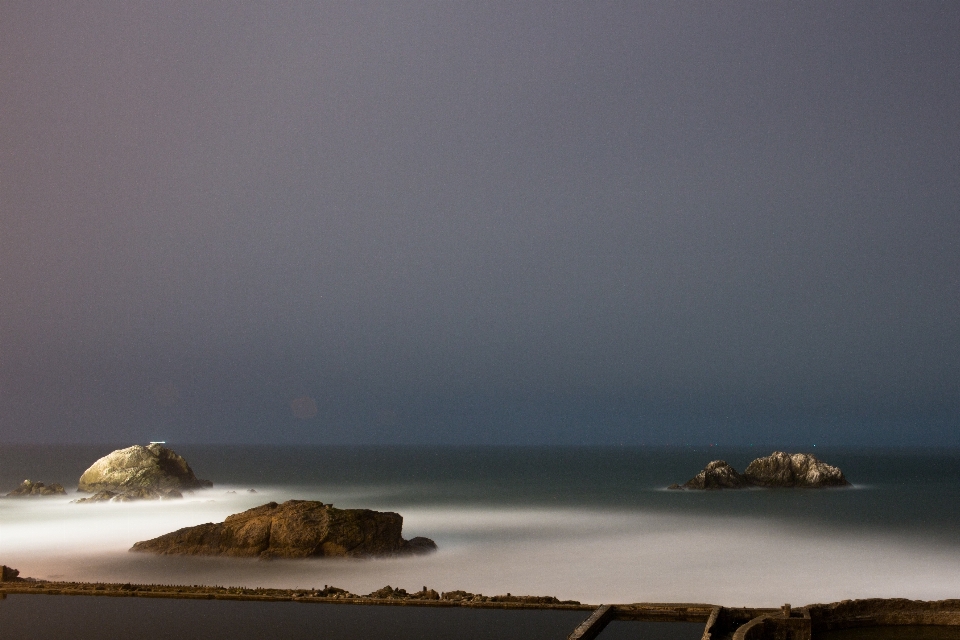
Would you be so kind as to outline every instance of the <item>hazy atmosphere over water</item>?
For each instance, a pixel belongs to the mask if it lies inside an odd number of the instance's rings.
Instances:
[[[526,447],[372,447],[183,445],[180,449],[200,475],[214,480],[214,487],[188,493],[180,500],[70,505],[77,476],[105,446],[0,445],[0,493],[29,473],[71,487],[70,496],[0,500],[3,562],[37,579],[308,588],[332,584],[364,595],[387,584],[414,590],[426,585],[443,592],[458,589],[487,594],[542,594],[594,604],[616,602],[705,602],[735,606],[775,606],[871,597],[952,598],[959,592],[960,456],[956,451],[917,452],[828,449],[816,452],[845,471],[854,486],[836,489],[754,489],[716,492],[664,490],[669,483],[686,479],[712,457],[722,457],[741,470],[758,453],[756,448]],[[371,508],[402,513],[404,537],[428,536],[438,544],[438,552],[425,556],[364,560],[328,557],[264,562],[248,558],[167,556],[128,552],[132,544],[183,527],[213,522],[263,503],[290,499],[321,500],[341,508]]]
[[[0,24],[0,442],[25,442],[476,443],[614,444],[747,443],[960,445],[960,3],[736,3],[416,3],[2,3]]]

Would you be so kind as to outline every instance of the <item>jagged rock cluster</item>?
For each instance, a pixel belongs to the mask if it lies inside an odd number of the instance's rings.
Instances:
[[[735,469],[723,460],[712,461],[696,476],[682,485],[677,484],[671,485],[670,489],[711,490],[718,489],[734,489],[752,487],[789,487],[816,488],[846,486],[850,484],[840,469],[820,461],[813,454],[775,452],[769,456],[758,458],[750,463],[743,474],[738,473]]]
[[[34,482],[29,479],[25,479],[16,489],[6,494],[9,497],[43,496],[66,495],[66,492],[63,486],[57,483],[53,483],[46,485],[41,482]]]
[[[722,460],[716,460],[711,462],[696,476],[683,485],[671,485],[670,489],[708,489],[741,488],[749,486],[749,482],[730,465]]]
[[[223,523],[210,523],[181,529],[150,540],[137,542],[130,551],[149,552],[166,555],[213,555],[268,558],[299,558],[325,556],[342,557],[359,557],[422,554],[436,550],[436,544],[428,538],[417,537],[408,541],[401,538],[402,516],[391,512],[380,512],[364,509],[341,509],[316,501],[290,500],[281,504],[272,502],[227,517]]]
[[[551,605],[561,604],[572,605],[579,605],[580,601],[570,600],[561,600],[552,596],[511,595],[513,594],[489,596],[458,590],[440,593],[423,585],[422,590],[415,592],[409,592],[402,588],[394,588],[389,585],[365,595],[360,595],[332,586],[326,586],[322,589],[298,592],[299,597],[319,597],[337,599],[366,599],[420,601],[447,601],[467,604],[484,603],[507,603]],[[256,590],[244,589],[237,589],[237,593],[250,594],[255,594]]]
[[[424,600],[438,600],[467,603],[499,602],[506,603],[537,604],[570,604],[577,605],[581,603],[572,600],[562,601],[552,596],[519,596],[508,593],[504,595],[486,596],[458,590],[438,594],[438,592],[425,586],[419,592],[409,593],[403,589],[395,589],[388,585],[365,596],[357,596],[329,586],[328,589],[334,589],[341,594],[341,597],[381,599]]]
[[[127,501],[149,499],[176,498],[183,497],[180,491],[212,487],[212,482],[198,479],[184,458],[157,442],[147,446],[137,445],[114,451],[98,460],[83,473],[78,484],[78,492],[94,493],[92,497],[83,499],[76,502]]]
[[[404,589],[401,588],[395,589],[388,585],[367,595],[366,598],[389,599],[416,600],[440,600],[440,594],[436,591],[423,586],[422,590],[418,592],[409,593]]]
[[[577,601],[569,600],[562,601],[552,596],[519,596],[508,593],[504,595],[486,596],[479,594],[475,594],[459,590],[442,593],[440,599],[450,601],[470,603],[489,602],[503,602],[529,604],[581,604]]]

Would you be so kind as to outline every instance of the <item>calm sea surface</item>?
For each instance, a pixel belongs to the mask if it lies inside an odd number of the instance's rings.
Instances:
[[[440,591],[459,589],[491,595],[506,593],[548,595],[585,602],[706,602],[729,605],[776,606],[788,601],[796,605],[860,597],[960,598],[960,454],[953,451],[896,451],[810,450],[823,460],[841,467],[854,485],[850,489],[681,492],[664,490],[667,485],[688,480],[712,459],[723,458],[742,471],[753,458],[771,453],[765,449],[522,448],[222,447],[167,444],[188,459],[198,476],[214,481],[214,488],[189,494],[181,501],[80,505],[68,503],[76,497],[0,501],[0,561],[37,578],[320,588],[329,583],[362,594],[387,585],[417,590],[425,585]],[[431,556],[401,559],[277,561],[158,557],[127,553],[132,543],[183,527],[213,521],[266,502],[295,498],[320,500],[338,506],[397,511],[404,516],[404,537],[433,537],[441,550]],[[83,469],[116,446],[0,446],[0,491],[9,491],[25,478],[63,484],[72,492]]]

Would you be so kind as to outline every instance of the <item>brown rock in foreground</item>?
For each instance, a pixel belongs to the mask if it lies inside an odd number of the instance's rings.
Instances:
[[[46,485],[41,482],[34,482],[27,478],[14,490],[6,494],[9,497],[43,496],[62,495],[67,495],[63,486],[57,483]]]
[[[280,504],[273,502],[227,517],[223,523],[210,523],[186,528],[149,540],[135,543],[131,551],[150,552],[167,555],[214,555],[267,558],[346,557],[386,556],[427,553],[436,550],[436,543],[426,538],[417,538],[407,541],[401,537],[402,517],[396,513],[357,509],[340,509],[315,501],[290,500]]]
[[[840,469],[820,461],[811,454],[800,453],[790,454],[778,451],[766,457],[756,459],[749,464],[743,476],[753,485],[767,487],[798,487],[811,488],[845,486],[850,484]]]

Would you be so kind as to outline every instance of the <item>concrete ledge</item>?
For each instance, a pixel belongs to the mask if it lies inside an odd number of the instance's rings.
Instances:
[[[570,634],[568,635],[567,640],[592,640],[597,637],[613,618],[613,607],[610,605],[600,605],[593,613]]]
[[[568,640],[589,640],[597,637],[606,625],[612,620],[682,622],[705,622],[702,640],[811,640],[813,634],[829,630],[868,626],[933,625],[960,626],[960,599],[933,601],[918,601],[903,599],[877,599],[849,600],[827,604],[815,604],[793,609],[787,604],[782,609],[725,607],[696,603],[640,603],[607,605],[569,604],[542,602],[479,601],[319,596],[312,590],[256,589],[203,586],[140,585],[99,583],[75,583],[17,580],[0,583],[0,600],[11,594],[62,595],[251,601],[292,601],[301,603],[491,609],[592,611],[591,615],[569,636]]]
[[[733,636],[733,640],[811,640],[811,625],[809,617],[788,617],[769,615],[764,615],[754,619],[737,629]]]
[[[713,607],[706,623],[701,640],[710,640],[713,638],[714,630],[722,607]]]
[[[692,622],[707,622],[717,607],[711,604],[691,603],[636,603],[612,605],[615,620]]]

